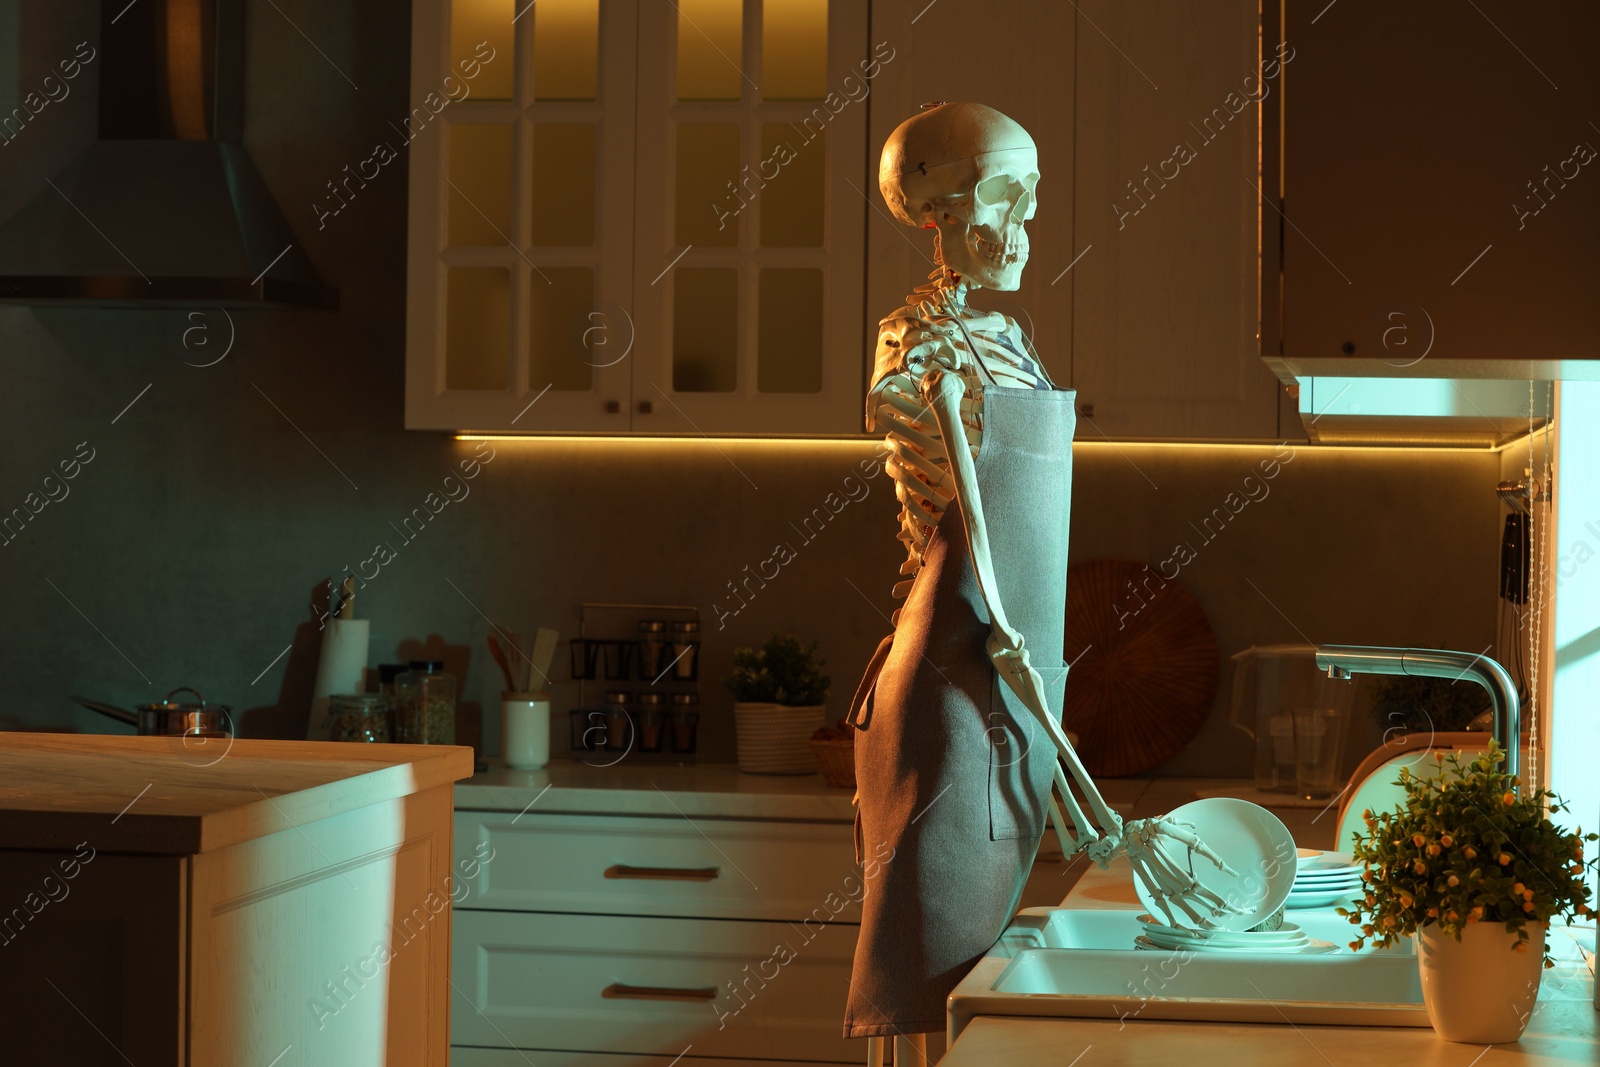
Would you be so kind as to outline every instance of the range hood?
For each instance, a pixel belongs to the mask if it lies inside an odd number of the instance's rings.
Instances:
[[[105,0],[100,11],[98,139],[0,226],[0,300],[14,303],[136,307],[243,307],[269,305],[337,308],[338,293],[321,281],[242,145],[244,0]]]
[[[1568,360],[1427,359],[1403,367],[1380,359],[1328,358],[1302,359],[1270,355],[1263,358],[1297,402],[1304,428],[1311,442],[1329,444],[1491,447],[1501,447],[1549,424],[1554,408],[1553,381],[1567,379],[1593,379],[1600,375],[1600,361]]]

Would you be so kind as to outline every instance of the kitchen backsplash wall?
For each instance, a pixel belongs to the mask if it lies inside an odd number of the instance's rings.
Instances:
[[[889,480],[862,472],[874,445],[800,442],[464,442],[401,430],[406,180],[403,167],[387,168],[321,228],[311,205],[408,104],[406,6],[366,1],[297,11],[298,26],[361,87],[357,92],[269,5],[251,5],[247,144],[323,276],[342,291],[339,313],[263,310],[187,312],[0,307],[0,426],[4,426],[3,508],[28,507],[32,518],[0,544],[0,576],[12,694],[0,716],[23,724],[105,732],[120,728],[67,702],[72,693],[130,706],[188,684],[243,711],[243,733],[295,737],[303,732],[318,638],[307,606],[314,584],[347,568],[367,574],[357,613],[373,620],[372,664],[427,650],[462,674],[465,701],[488,708],[484,747],[498,752],[498,673],[484,651],[486,616],[527,631],[538,622],[573,634],[582,600],[699,604],[704,620],[702,759],[733,759],[731,707],[719,684],[734,648],[779,630],[819,641],[833,680],[832,715],[842,714],[868,655],[885,632],[900,552]],[[1179,576],[1206,609],[1224,657],[1253,643],[1298,641],[1418,644],[1479,650],[1494,640],[1499,464],[1494,455],[1089,445],[1076,454],[1071,559],[1120,558],[1159,564],[1187,544]],[[1161,773],[1248,775],[1253,744],[1227,725],[1227,669],[1214,714],[1194,743]],[[775,577],[745,584],[782,542],[794,552]],[[450,498],[426,523],[402,523],[433,492]],[[471,481],[444,482],[470,456],[482,465]],[[571,705],[576,686],[560,684],[557,709]],[[50,136],[42,117],[28,138]]]

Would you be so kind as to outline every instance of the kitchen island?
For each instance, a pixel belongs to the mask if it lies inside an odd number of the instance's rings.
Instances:
[[[473,772],[470,748],[201,738],[2,734],[0,746],[0,985],[5,991],[5,1063],[176,1064],[186,1067],[267,1067],[274,1064],[447,1064],[451,903],[461,885],[451,876],[452,784]]]

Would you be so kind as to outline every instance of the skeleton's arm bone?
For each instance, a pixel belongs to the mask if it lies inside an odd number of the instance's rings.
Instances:
[[[1041,678],[1028,662],[1022,636],[1010,626],[999,598],[973,460],[967,448],[950,449],[951,469],[963,514],[978,585],[991,617],[990,654],[1001,676],[1044,727],[1075,780],[1080,784],[1093,817],[1109,837],[1116,837],[1122,828],[1121,818],[1107,805],[1061,728],[1048,711]],[[966,389],[959,375],[935,370],[924,384],[944,439],[960,440],[960,402]],[[1079,825],[1080,833],[1089,828]]]

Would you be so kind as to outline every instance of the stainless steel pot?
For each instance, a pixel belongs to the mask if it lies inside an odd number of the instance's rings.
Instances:
[[[135,726],[140,735],[190,736],[197,737],[230,737],[232,733],[231,706],[209,703],[196,689],[181,687],[170,692],[162,702],[139,705],[135,713],[112,705],[77,697],[71,697],[76,703],[110,717]],[[198,702],[174,701],[173,697],[186,692],[196,697]]]

